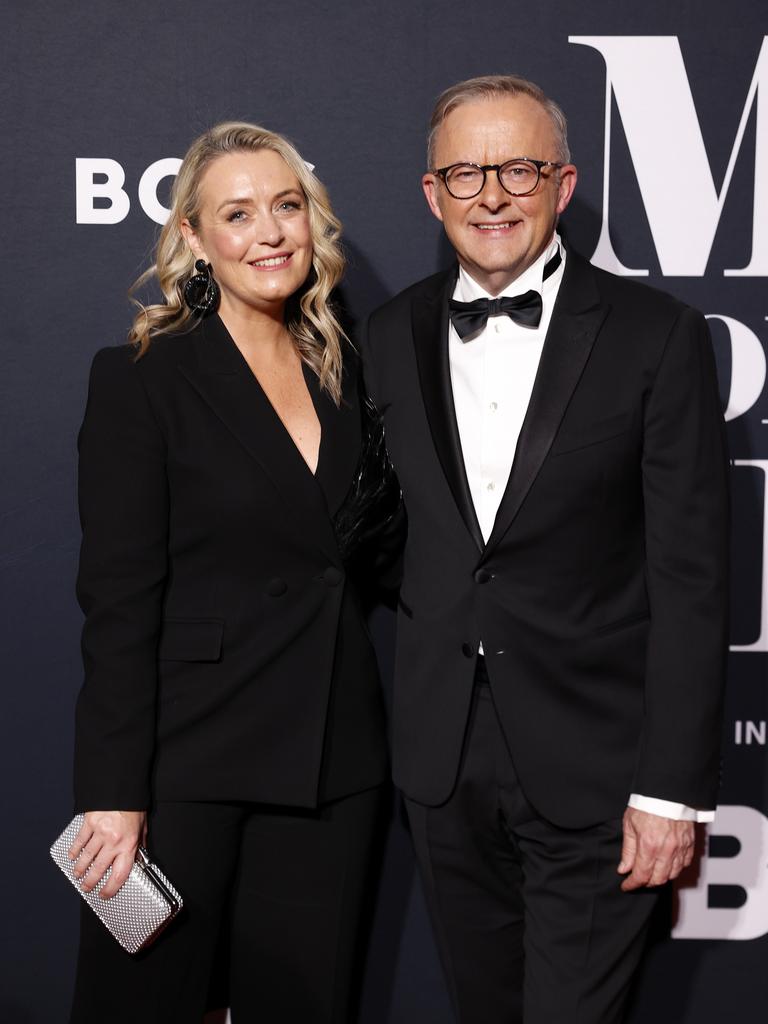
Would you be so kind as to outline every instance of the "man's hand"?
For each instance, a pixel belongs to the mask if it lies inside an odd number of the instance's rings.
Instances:
[[[659,886],[678,876],[692,862],[695,845],[694,822],[674,820],[629,807],[623,817],[623,841],[621,861],[617,869],[619,874],[628,874],[620,886],[624,892],[647,886]]]
[[[107,899],[114,895],[126,880],[133,866],[138,845],[146,842],[147,817],[145,811],[95,811],[84,814],[84,822],[69,851],[71,861],[79,858],[74,869],[75,877],[83,879],[81,887],[84,892],[92,891],[110,866],[112,871],[109,879],[99,893],[101,898]]]

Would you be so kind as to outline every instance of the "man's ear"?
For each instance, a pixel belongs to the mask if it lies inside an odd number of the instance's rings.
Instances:
[[[573,195],[576,186],[578,174],[577,169],[574,164],[566,164],[559,170],[558,199],[556,210],[558,215],[562,214],[567,207]]]
[[[425,173],[422,178],[422,186],[425,197],[431,211],[436,218],[442,222],[443,218],[438,199],[438,181],[436,175],[429,173]]]
[[[180,230],[182,235],[193,254],[196,260],[203,259],[208,262],[205,252],[205,250],[197,233],[188,219],[184,218],[180,223]]]

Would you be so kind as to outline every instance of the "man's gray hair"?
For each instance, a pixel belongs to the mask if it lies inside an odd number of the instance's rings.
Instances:
[[[565,115],[559,105],[547,96],[539,86],[517,75],[492,75],[473,78],[460,82],[450,87],[439,96],[431,116],[427,151],[428,169],[434,169],[435,140],[439,129],[448,114],[463,103],[500,96],[511,96],[526,95],[539,103],[550,117],[555,134],[558,161],[564,163],[571,162],[567,138],[567,123]],[[523,156],[532,156],[535,154],[512,154]]]

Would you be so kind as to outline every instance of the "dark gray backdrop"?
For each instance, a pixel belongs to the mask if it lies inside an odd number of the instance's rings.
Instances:
[[[512,70],[536,80],[565,106],[581,182],[564,226],[573,245],[592,256],[601,233],[606,152],[606,81],[612,82],[608,221],[613,250],[627,268],[648,269],[647,279],[717,317],[712,325],[734,461],[734,646],[731,665],[725,732],[722,824],[713,827],[709,854],[681,889],[675,937],[669,935],[675,907],[667,906],[639,989],[634,1020],[666,1024],[761,1020],[768,1000],[768,796],[766,752],[768,621],[764,625],[763,516],[768,403],[764,399],[768,194],[768,19],[757,3],[647,1],[637,6],[606,2],[369,2],[324,5],[303,0],[218,2],[5,3],[0,58],[2,373],[2,466],[1,543],[4,706],[2,718],[2,930],[0,1020],[7,1024],[65,1021],[75,952],[76,899],[47,860],[47,847],[69,816],[72,705],[80,682],[79,611],[72,595],[79,536],[75,503],[75,446],[90,359],[97,348],[122,341],[131,315],[126,288],[145,265],[158,229],[138,201],[138,183],[147,166],[181,155],[197,132],[222,118],[248,118],[289,135],[328,185],[344,227],[351,265],[343,295],[358,323],[380,301],[443,264],[449,256],[420,193],[425,124],[436,93],[456,79]],[[368,1024],[447,1024],[450,1017],[404,828],[395,809],[376,914],[360,1020]],[[115,160],[123,170],[131,209],[116,223],[77,223],[75,166],[77,160]],[[391,618],[382,610],[373,617],[385,674],[390,668]],[[157,192],[164,203],[170,180],[165,178]],[[81,219],[90,204],[81,188]],[[716,198],[728,181],[721,211]]]

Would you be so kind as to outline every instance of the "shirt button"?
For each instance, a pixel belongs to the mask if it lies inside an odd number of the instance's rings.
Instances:
[[[473,645],[466,642],[462,644],[462,651],[463,655],[467,658],[471,658],[475,656],[475,649]]]
[[[325,571],[322,577],[325,584],[331,587],[338,586],[344,578],[341,570],[334,566],[330,566]]]
[[[494,329],[497,334],[502,332],[502,325],[499,321],[494,325]]]
[[[492,411],[497,411],[498,407],[498,403],[494,401],[491,401],[489,405],[489,409]]]
[[[487,490],[490,491],[494,491],[495,489],[495,483],[492,481],[487,484]]]

